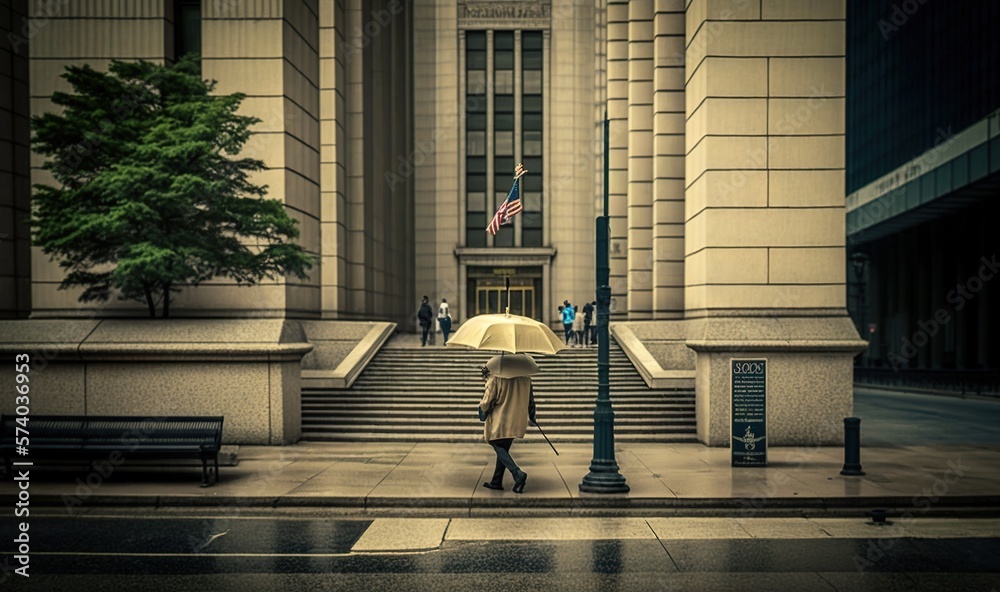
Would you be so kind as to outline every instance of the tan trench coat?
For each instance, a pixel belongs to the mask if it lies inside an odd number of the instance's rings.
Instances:
[[[486,382],[484,396],[479,406],[482,411],[488,413],[484,428],[485,441],[510,438],[522,438],[527,430],[529,415],[529,407],[533,407],[531,388],[531,381],[530,377],[502,378],[491,375]]]

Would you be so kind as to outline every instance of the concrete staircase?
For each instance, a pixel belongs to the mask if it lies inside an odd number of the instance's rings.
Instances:
[[[469,442],[482,440],[483,430],[476,409],[484,390],[478,367],[485,364],[494,353],[440,347],[401,347],[396,336],[381,349],[349,390],[303,388],[302,397],[303,440],[319,441],[422,441]],[[650,390],[618,345],[612,341],[610,377],[611,395],[614,406],[616,441],[641,442],[696,442],[694,392],[690,390]],[[542,372],[533,378],[538,422],[553,442],[590,442],[593,438],[593,419],[597,388],[597,348],[569,348],[554,356],[534,356]],[[538,430],[529,426],[528,438],[539,439]]]

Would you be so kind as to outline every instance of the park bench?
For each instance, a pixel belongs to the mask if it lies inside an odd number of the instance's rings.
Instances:
[[[13,462],[19,460],[67,460],[109,461],[113,467],[132,459],[156,460],[163,459],[194,458],[202,461],[202,487],[208,486],[218,481],[218,456],[221,446],[223,417],[197,416],[136,417],[120,416],[54,416],[32,415],[27,422],[17,422],[19,416],[1,415],[0,420],[0,445],[8,475],[12,474]],[[18,455],[16,437],[28,437],[27,456]]]

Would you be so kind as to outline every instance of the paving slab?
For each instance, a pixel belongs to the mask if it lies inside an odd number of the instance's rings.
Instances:
[[[362,553],[424,551],[440,548],[449,521],[445,519],[388,518],[376,518],[350,550],[354,553]]]
[[[523,541],[528,540],[602,540],[651,539],[656,538],[643,518],[577,518],[570,520],[559,518],[536,518],[529,520],[521,518],[497,518],[493,519],[481,518],[457,518],[452,519],[445,538],[450,541],[475,541],[498,540]]]

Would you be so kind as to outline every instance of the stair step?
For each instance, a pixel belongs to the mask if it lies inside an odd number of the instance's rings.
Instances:
[[[482,396],[483,382],[478,369],[496,353],[434,346],[422,348],[388,346],[381,349],[349,389],[302,389],[303,438],[309,440],[352,441],[397,441],[482,442],[482,428],[474,409]],[[608,372],[615,412],[615,440],[635,442],[695,442],[695,392],[691,389],[649,389],[624,352],[612,341]],[[554,356],[534,356],[541,371],[532,380],[540,422],[554,442],[591,442],[593,438],[595,402],[598,388],[597,348],[569,348]]]

